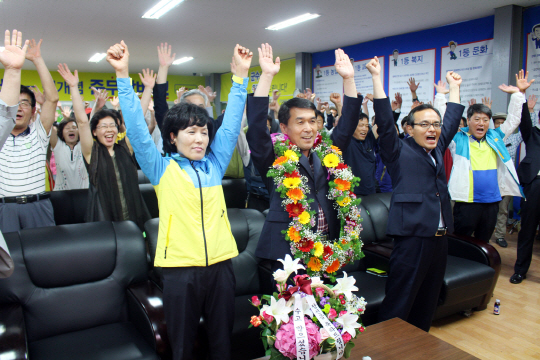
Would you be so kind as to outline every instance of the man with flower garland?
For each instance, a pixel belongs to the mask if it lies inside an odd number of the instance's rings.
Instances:
[[[387,234],[394,238],[394,247],[391,254],[389,275],[386,286],[386,295],[379,312],[379,320],[383,321],[398,317],[424,330],[429,331],[443,281],[447,259],[448,247],[446,233],[453,231],[452,213],[444,167],[443,155],[458,130],[464,107],[460,103],[459,90],[462,79],[457,73],[448,72],[446,78],[450,86],[449,99],[443,122],[438,110],[427,104],[419,105],[410,111],[408,124],[412,130],[412,136],[402,140],[396,134],[390,101],[384,91],[380,75],[381,67],[379,61],[375,56],[366,66],[372,75],[374,90],[374,109],[377,119],[380,153],[392,180],[393,192],[388,219]]]
[[[249,126],[247,137],[252,159],[270,193],[270,206],[255,255],[261,258],[270,260],[272,272],[282,267],[276,260],[291,254],[291,243],[286,240],[286,236],[292,241],[296,242],[301,251],[309,252],[313,249],[321,256],[327,255],[329,246],[322,246],[320,242],[301,238],[298,232],[292,234],[287,230],[292,220],[297,218],[299,223],[311,225],[312,232],[321,234],[324,239],[330,240],[337,239],[340,234],[340,222],[332,200],[328,198],[330,189],[328,168],[337,164],[326,164],[313,149],[322,140],[317,130],[316,106],[307,99],[294,98],[282,104],[278,115],[281,131],[300,151],[297,168],[294,172],[296,178],[306,182],[306,193],[302,194],[299,187],[291,188],[291,196],[285,201],[291,201],[288,211],[282,204],[283,199],[272,178],[266,174],[274,163],[281,160],[276,158],[271,136],[266,125],[266,120],[268,109],[268,96],[273,77],[279,72],[280,66],[279,57],[273,62],[272,49],[268,44],[263,44],[259,50],[260,65],[263,70],[254,96],[248,96],[247,111]],[[332,134],[331,139],[334,145],[344,152],[349,145],[357,125],[362,101],[362,97],[357,95],[354,79],[354,70],[349,58],[340,48],[335,53],[336,59],[335,68],[343,79],[344,87],[344,99],[341,119]],[[314,212],[313,216],[305,216],[308,209],[302,209],[302,214],[296,212],[299,201],[304,195],[308,200],[310,209]],[[320,271],[321,262],[314,264],[306,263],[309,270]],[[332,268],[326,272],[334,272],[338,269]],[[295,200],[295,191],[300,197]]]

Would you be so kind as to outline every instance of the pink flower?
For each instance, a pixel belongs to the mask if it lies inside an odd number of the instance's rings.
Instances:
[[[332,307],[329,311],[328,318],[330,320],[334,320],[336,318],[337,314],[336,310],[333,308]]]
[[[351,335],[347,332],[344,334],[342,334],[342,336],[344,343],[348,343],[351,339]]]
[[[324,296],[324,294],[325,290],[321,288],[317,288],[316,287],[315,292],[318,297],[320,297]]]
[[[330,337],[330,335],[326,329],[322,328],[321,328],[319,332],[320,332],[321,338],[321,342],[322,342],[328,338]]]
[[[263,311],[262,315],[265,321],[270,324],[271,322],[272,324],[273,319],[274,319],[272,315],[267,314],[265,313],[267,312]]]
[[[339,315],[339,316],[343,316],[343,315],[347,314],[347,311],[343,310],[345,311],[341,311]]]
[[[291,315],[289,322],[281,325],[276,334],[276,339],[274,345],[278,351],[279,351],[286,357],[290,359],[296,359],[297,355],[296,350],[296,342],[293,317]],[[305,316],[304,319],[308,336],[309,354],[309,359],[315,357],[318,353],[320,349],[319,345],[322,341],[318,326]]]
[[[257,296],[253,296],[251,300],[252,300],[252,304],[255,306],[260,306],[261,303],[258,297]]]

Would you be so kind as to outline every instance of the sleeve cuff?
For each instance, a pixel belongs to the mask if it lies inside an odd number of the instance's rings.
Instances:
[[[239,84],[243,85],[244,84],[244,80],[248,78],[237,77],[239,76],[233,75],[232,77],[232,81]]]
[[[117,78],[117,84],[126,87],[131,87],[132,85],[132,80],[129,76],[129,78]]]

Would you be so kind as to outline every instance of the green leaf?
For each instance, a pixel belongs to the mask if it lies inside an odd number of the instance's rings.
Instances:
[[[262,333],[261,335],[264,337],[265,337],[269,336],[273,334],[271,330],[272,329],[266,328]]]
[[[344,356],[345,358],[349,358],[351,353],[352,349],[355,345],[352,341],[349,341],[345,346],[344,352]]]
[[[250,324],[248,327],[248,329],[254,326],[252,325],[254,324]]]
[[[270,360],[290,360],[282,354],[274,347],[272,347],[271,350],[270,356]]]
[[[262,296],[262,300],[265,300],[270,303],[271,301],[271,295],[266,294]]]

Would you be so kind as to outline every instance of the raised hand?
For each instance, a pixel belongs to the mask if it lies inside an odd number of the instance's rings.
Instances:
[[[366,99],[367,99],[372,102],[373,102],[373,94],[369,93],[367,94],[366,95]]]
[[[366,67],[372,76],[372,77],[377,76],[379,76],[381,71],[381,66],[378,58],[376,57],[375,57],[371,60],[370,60],[366,66]]]
[[[93,91],[94,89],[95,100],[96,103],[94,108],[101,109],[105,106],[105,104],[108,99],[108,91],[105,89],[99,89],[92,88]]]
[[[0,61],[5,69],[14,69],[18,70],[21,69],[24,63],[27,50],[30,42],[26,40],[23,47],[22,36],[22,32],[16,31],[18,30],[13,30],[13,34],[14,35],[10,36],[10,30],[5,30],[4,50],[0,54]]]
[[[36,102],[40,104],[41,105],[43,105],[45,101],[45,97],[43,93],[42,93],[37,85],[34,85],[31,89],[33,92],[35,96]]]
[[[277,56],[274,63],[273,56],[273,51],[271,46],[267,43],[265,44],[261,44],[261,48],[258,48],[259,56],[259,63],[261,67],[263,73],[265,73],[269,75],[274,76],[279,72],[280,68],[280,58]]]
[[[68,106],[62,106],[61,109],[62,114],[64,117],[65,118],[69,118],[71,114],[71,108]]]
[[[171,66],[175,59],[176,54],[174,52],[171,56],[172,49],[172,46],[167,44],[168,43],[161,43],[160,46],[157,46],[158,56],[160,67],[167,67],[167,68]]]
[[[450,88],[458,86],[457,87],[461,86],[462,80],[461,76],[457,73],[453,71],[448,71],[446,75],[446,79],[448,83]]]
[[[42,38],[37,44],[34,38],[29,43],[28,49],[26,53],[26,59],[27,59],[33,62],[37,59],[41,57],[41,50]]]
[[[395,100],[397,101],[399,109],[400,108],[401,108],[403,100],[402,101],[402,97],[400,93],[398,91],[395,95]]]
[[[300,92],[301,93],[299,93],[295,96],[298,98],[306,99],[306,95],[305,94]]]
[[[154,74],[154,71],[148,68],[146,69],[142,69],[142,74],[140,73],[138,74],[141,80],[141,81],[145,88],[148,87],[152,89],[154,88],[157,74]]]
[[[472,106],[472,105],[476,104],[476,99],[472,98],[473,99],[468,100],[468,106]]]
[[[526,93],[525,92],[532,84],[535,80],[533,78],[529,83],[528,78],[529,72],[524,73],[524,69],[520,70],[518,74],[516,74],[516,78],[517,86],[522,93]]]
[[[237,76],[244,78],[247,77],[253,56],[253,54],[249,49],[244,47],[237,44],[234,49],[233,57],[236,67]],[[270,57],[272,54],[271,47],[268,45],[266,46],[269,47],[269,51]],[[277,58],[275,63],[279,63],[279,58]]]
[[[269,109],[274,111],[274,112],[276,115],[279,111],[280,106],[278,102],[276,101],[272,101],[269,105]]]
[[[398,104],[396,100],[394,100],[391,103],[391,107],[393,112],[394,111],[398,109]]]
[[[281,94],[281,92],[276,89],[274,89],[272,95],[272,99],[275,101],[277,101],[279,98]]]
[[[368,101],[369,103],[369,99],[366,94],[366,98],[365,96],[362,103],[362,105],[367,105]]]
[[[500,84],[498,88],[504,92],[507,93],[511,94],[516,93],[521,91],[519,87],[504,84]]]
[[[415,80],[412,76],[407,83],[408,84],[411,92],[414,93],[415,93],[418,88],[420,83],[415,83]]]
[[[534,95],[530,95],[527,102],[529,110],[532,112],[535,106],[537,101],[537,97]]]
[[[412,110],[418,106],[425,104],[422,102],[417,101],[419,100],[415,100],[411,106],[411,110]]]
[[[58,71],[67,84],[71,87],[78,86],[79,81],[78,74],[77,70],[75,70],[73,74],[70,71],[68,66],[64,63],[65,64],[59,64],[58,67]]]
[[[487,107],[491,109],[492,103],[491,99],[489,97],[485,97],[481,99],[482,104],[486,105]]]
[[[335,49],[335,56],[336,60],[334,65],[336,70],[340,76],[344,79],[349,79],[354,78],[354,68],[350,60],[348,55],[341,49]]]
[[[182,87],[176,91],[177,99],[179,100],[183,94],[184,93],[186,92],[186,88],[184,87]]]
[[[315,101],[316,96],[315,92],[314,94],[313,92],[309,98],[310,101],[313,102]]]
[[[129,77],[128,69],[129,61],[129,53],[128,48],[123,39],[121,42],[116,44],[112,46],[107,50],[107,54],[106,58],[107,60],[115,70],[117,73],[117,77]]]
[[[207,95],[210,103],[213,103],[215,99],[217,96],[217,92],[213,91],[213,90],[210,86],[206,86],[205,88],[206,92]]]
[[[338,93],[331,93],[330,96],[330,101],[336,105],[337,107],[339,103],[340,105],[341,103],[341,95]]]
[[[110,101],[111,105],[117,110],[119,109],[119,98],[116,96],[114,96]]]
[[[306,99],[310,100],[312,95],[312,90],[310,88],[306,88],[304,91],[305,96],[306,94]]]
[[[447,88],[447,84],[441,80],[439,80],[438,83],[434,84],[434,86],[436,90],[437,93],[441,94],[445,94],[449,93],[449,89]]]

